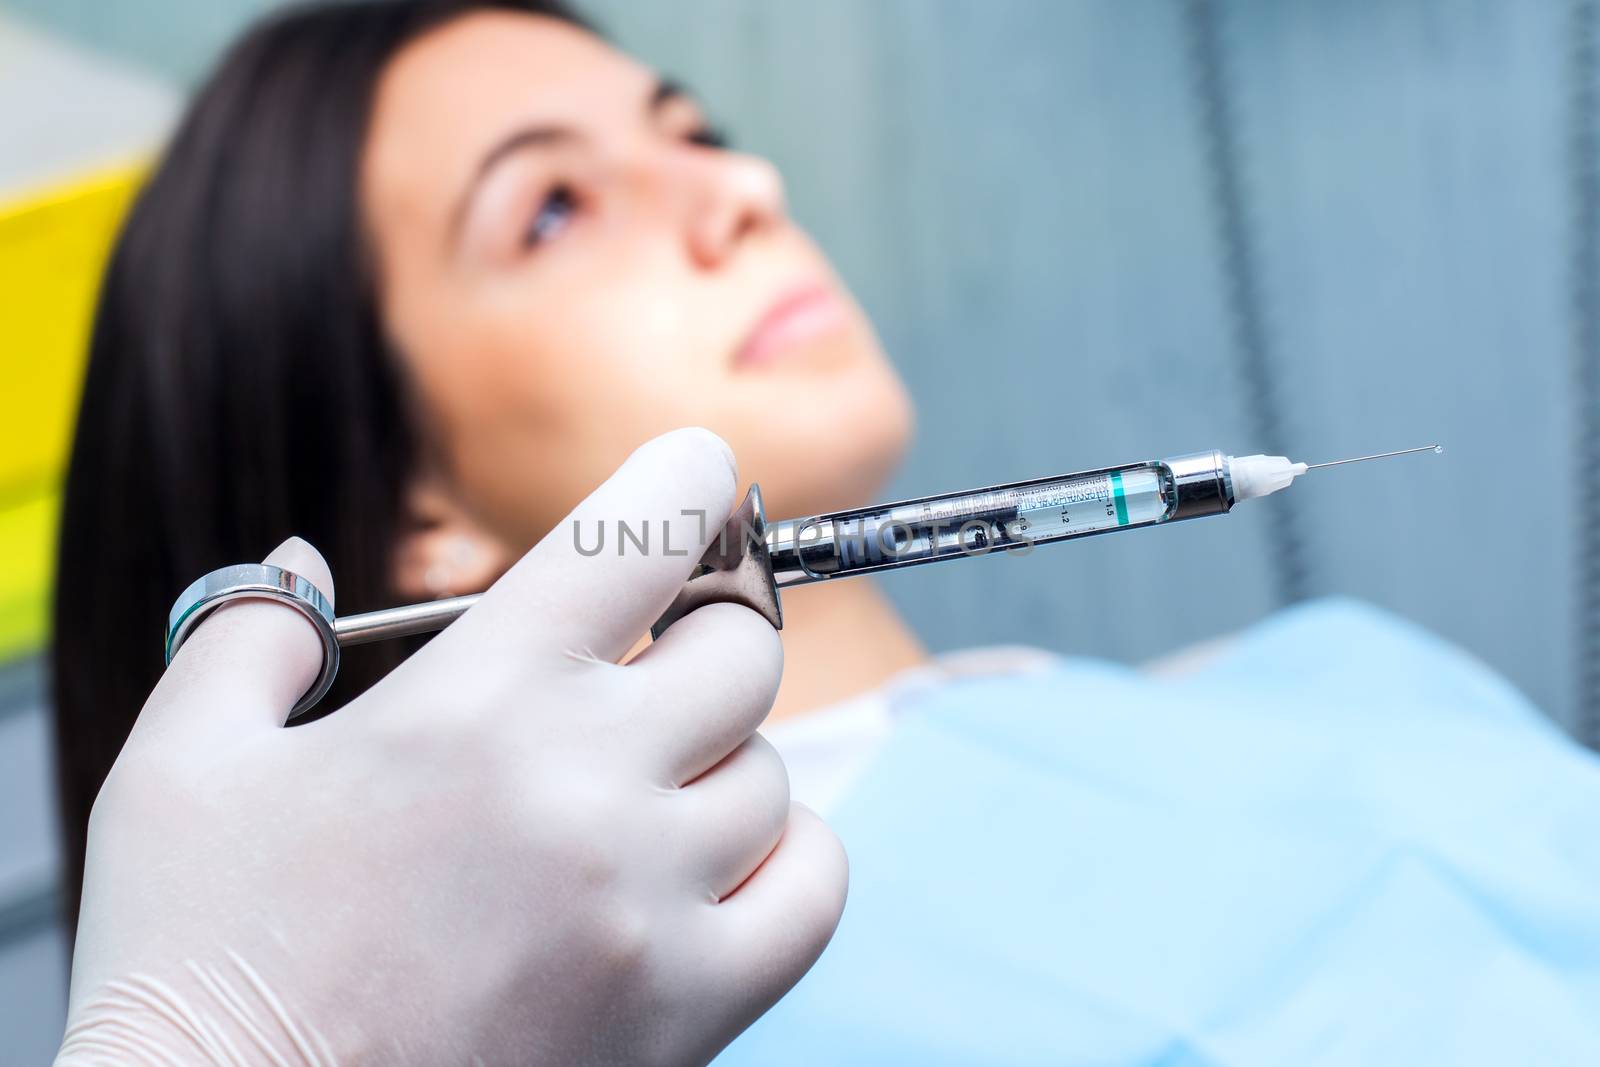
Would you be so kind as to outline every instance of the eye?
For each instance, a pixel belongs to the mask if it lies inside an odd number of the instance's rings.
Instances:
[[[707,125],[703,125],[686,134],[685,139],[688,143],[703,147],[714,149],[726,149],[730,147],[731,141],[724,131]]]
[[[522,245],[526,248],[533,248],[556,237],[566,228],[577,209],[577,199],[571,188],[565,185],[557,185],[548,193],[523,232]]]

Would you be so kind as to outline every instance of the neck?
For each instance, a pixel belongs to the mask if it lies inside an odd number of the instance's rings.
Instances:
[[[862,578],[792,588],[782,593],[784,622],[784,674],[768,723],[793,718],[876,688],[897,673],[925,661],[928,655],[875,582]]]

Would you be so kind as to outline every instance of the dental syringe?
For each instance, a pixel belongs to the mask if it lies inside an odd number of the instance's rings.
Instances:
[[[705,603],[730,600],[751,607],[782,629],[780,589],[1000,551],[1024,553],[1036,546],[1074,538],[1226,513],[1238,502],[1277,493],[1310,469],[1423,452],[1442,452],[1442,445],[1428,446],[1310,465],[1270,455],[1229,456],[1214,450],[853,509],[767,524],[758,486],[754,485],[651,633],[657,636],[679,618]],[[475,604],[479,594],[342,617],[334,623],[339,645],[359,644],[438,630]]]
[[[1311,469],[1444,449],[1428,446],[1309,465],[1270,455],[1230,456],[1214,450],[780,521],[768,526],[758,485],[752,484],[744,500],[706,550],[676,597],[652,628],[653,637],[697,607],[714,602],[737,602],[758,611],[776,628],[782,629],[780,589],[995,552],[1026,553],[1036,545],[1226,513],[1237,503],[1277,492]],[[180,596],[168,619],[167,662],[206,612],[230,598],[268,595],[300,609],[322,632],[325,658],[323,674],[295,708],[294,716],[314,705],[332,683],[340,648],[440,630],[476,604],[482,593],[334,618],[330,606],[300,577],[255,565],[243,565],[207,574]]]

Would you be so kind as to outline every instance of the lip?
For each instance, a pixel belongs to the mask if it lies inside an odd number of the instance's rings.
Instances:
[[[755,323],[737,350],[734,362],[736,367],[752,367],[770,364],[787,353],[840,328],[846,322],[846,306],[833,287],[818,283],[807,283],[789,289],[777,299]]]

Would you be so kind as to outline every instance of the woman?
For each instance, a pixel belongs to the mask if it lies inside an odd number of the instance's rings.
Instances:
[[[642,441],[679,425],[707,425],[734,446],[744,481],[760,481],[773,514],[804,514],[868,500],[897,462],[910,430],[909,402],[867,322],[817,249],[786,215],[781,180],[768,162],[727,149],[689,96],[602,42],[560,4],[534,0],[410,0],[315,7],[274,18],[238,43],[202,90],[128,220],[103,288],[63,513],[54,658],[67,884],[75,894],[89,806],[161,664],[154,645],[125,639],[149,631],[189,579],[228,562],[253,558],[294,532],[320,545],[338,579],[342,613],[484,589]],[[785,597],[787,669],[777,717],[868,689],[923,656],[908,629],[871,584],[858,581],[819,596]],[[409,650],[393,645],[352,652],[328,708],[339,706],[393,666]],[[860,626],[878,635],[870,650],[852,638]]]
[[[102,297],[63,517],[55,663],[69,886],[75,888],[89,803],[161,665],[149,634],[186,581],[299,533],[326,551],[343,613],[483,588],[646,437],[695,423],[722,434],[778,516],[832,509],[872,498],[906,444],[908,401],[859,310],[785,210],[773,168],[722,146],[690,99],[602,42],[559,6],[534,0],[406,0],[320,7],[278,17],[244,38],[204,88],[128,222]],[[1593,978],[1600,970],[1600,845],[1587,829],[1600,802],[1600,774],[1486,670],[1414,631],[1350,606],[1299,611],[1176,681],[1020,653],[978,663],[969,682],[924,669],[920,646],[870,582],[786,594],[785,676],[772,717],[800,799],[819,803],[852,855],[851,904],[819,968],[728,1054],[737,1062],[1183,1063],[1329,1062],[1508,1062],[1506,1039],[1537,1033],[1574,1062],[1600,1050]],[[407,650],[388,645],[351,658],[340,679],[344,700],[392,667]]]

